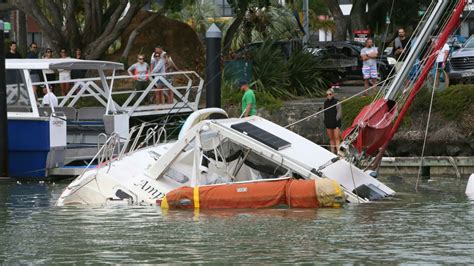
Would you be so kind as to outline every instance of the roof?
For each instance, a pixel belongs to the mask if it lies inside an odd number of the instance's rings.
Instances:
[[[64,59],[5,59],[6,69],[67,69],[108,70],[123,70],[124,68],[123,64],[115,62],[94,60],[87,60],[73,59],[68,58]]]

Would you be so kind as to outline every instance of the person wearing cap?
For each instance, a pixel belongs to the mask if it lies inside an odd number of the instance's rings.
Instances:
[[[248,86],[248,82],[245,80],[240,80],[239,83],[240,89],[245,92],[242,98],[242,116],[245,117],[256,115],[257,113],[256,99],[254,91]]]

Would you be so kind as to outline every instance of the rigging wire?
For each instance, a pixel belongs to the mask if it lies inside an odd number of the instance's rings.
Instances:
[[[437,88],[438,79],[441,78],[438,76],[442,73],[436,68],[435,75],[433,82],[432,90],[429,109],[427,120],[424,137],[419,167],[418,173],[415,186],[415,191],[418,192],[418,187],[422,169],[423,165],[424,157],[426,146],[427,138],[430,124],[432,109],[434,99],[434,95]],[[467,18],[468,18],[471,12],[471,10],[469,10],[468,15],[458,24],[457,28],[459,28],[463,21],[464,23]],[[444,29],[447,24],[447,22],[446,23],[442,28],[439,29]],[[449,18],[449,12],[447,15],[448,17]],[[447,21],[450,19],[445,19]],[[439,53],[439,51],[436,52]]]
[[[418,186],[422,168],[423,164],[425,150],[430,122],[431,115],[434,96],[436,88],[436,84],[438,76],[438,71],[436,71],[434,82],[433,86],[432,91],[429,109],[427,121],[424,138],[421,156],[420,161],[419,169],[418,173],[415,187],[415,191],[418,192]]]

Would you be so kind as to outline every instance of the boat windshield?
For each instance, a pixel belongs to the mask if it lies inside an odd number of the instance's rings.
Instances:
[[[32,108],[29,94],[28,89],[25,82],[25,78],[22,71],[15,69],[11,70],[6,70],[6,78],[7,100],[7,112],[32,112]]]

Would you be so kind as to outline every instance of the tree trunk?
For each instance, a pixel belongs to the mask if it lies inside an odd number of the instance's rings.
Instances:
[[[361,30],[368,29],[367,21],[366,20],[367,16],[366,12],[367,0],[355,0],[352,7],[350,17],[351,29],[352,31],[357,30]]]
[[[239,16],[237,16],[229,27],[224,37],[222,50],[222,54],[224,54],[224,55],[228,53],[231,47],[232,41],[240,26],[243,20],[243,17]]]
[[[76,1],[83,4],[83,9],[79,8],[73,8],[73,4],[77,3],[73,0],[66,1],[48,0],[39,1],[31,0],[11,0],[11,4],[24,12],[30,16],[37,22],[43,33],[44,39],[51,44],[51,48],[57,51],[61,48],[67,48],[84,47],[83,51],[87,59],[98,59],[104,54],[107,49],[120,35],[130,23],[131,20],[146,2],[145,0],[138,0],[132,1],[122,0],[112,1],[92,0]],[[76,16],[84,18],[84,30],[80,33]],[[65,27],[63,27],[63,21],[67,21]]]
[[[346,40],[347,32],[347,22],[344,16],[337,0],[323,0],[323,1],[327,6],[333,17],[336,25],[336,31],[334,39],[337,41],[342,41]]]
[[[20,10],[18,12],[18,22],[19,20],[18,27],[18,49],[20,53],[24,56],[26,56],[27,51],[28,47],[27,40],[27,34],[26,17],[25,13]]]

